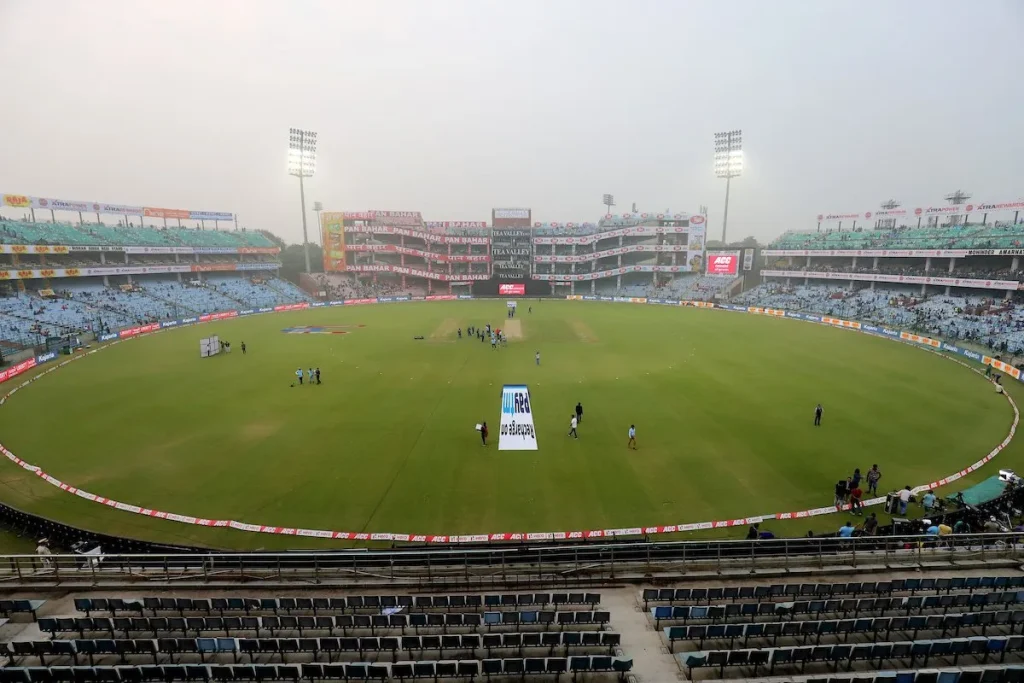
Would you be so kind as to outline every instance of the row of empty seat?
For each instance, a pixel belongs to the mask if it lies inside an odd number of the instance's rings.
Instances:
[[[664,621],[678,621],[683,622],[709,620],[713,622],[740,619],[754,619],[760,616],[787,616],[791,618],[803,615],[819,616],[829,614],[856,615],[873,612],[882,617],[889,611],[902,612],[906,614],[930,610],[981,610],[986,608],[1024,604],[1024,591],[1004,591],[1006,592],[974,593],[883,598],[838,599],[783,602],[728,603],[723,605],[681,606],[662,606],[650,608],[650,612],[657,628]]]
[[[626,658],[599,655],[589,656],[400,662],[394,663],[301,664],[231,665],[164,665],[69,667],[7,667],[0,670],[0,683],[173,683],[177,681],[244,681],[353,680],[357,681],[426,678],[468,678],[513,675],[523,677],[530,675],[560,675],[565,673],[616,672],[623,675],[632,669],[632,661]]]
[[[873,582],[805,583],[700,588],[660,588],[644,589],[641,595],[646,610],[649,603],[666,602],[670,604],[678,603],[724,600],[760,600],[778,597],[796,599],[802,597],[828,598],[846,596],[859,597],[890,596],[896,593],[909,593],[913,595],[920,592],[950,593],[956,591],[1003,590],[1024,588],[1024,576],[978,576],[972,577],[934,577],[899,579]]]
[[[602,597],[596,593],[514,593],[510,594],[428,595],[423,596],[401,595],[377,595],[337,597],[256,598],[244,597],[187,598],[183,597],[103,598],[74,598],[75,609],[88,615],[93,611],[108,612],[115,616],[119,612],[134,612],[140,615],[150,610],[154,616],[161,612],[176,612],[180,615],[195,612],[210,614],[269,612],[276,614],[280,612],[353,612],[361,610],[382,610],[391,608],[420,609],[485,609],[499,607],[581,605],[598,606]]]
[[[1010,633],[1015,633],[1019,627],[1024,631],[1024,611],[990,611],[985,612],[903,617],[886,617],[840,620],[819,620],[677,626],[665,627],[663,632],[671,647],[678,641],[696,641],[701,648],[706,640],[730,640],[730,648],[738,640],[742,640],[745,648],[749,639],[771,639],[773,646],[782,638],[801,639],[805,645],[812,637],[819,645],[822,638],[842,636],[846,640],[853,634],[869,635],[876,640],[890,640],[893,635],[910,634],[913,641],[921,631],[941,632],[941,637],[948,635],[959,636],[961,629],[980,629],[984,636],[990,627],[1008,627]]]
[[[191,633],[216,632],[253,632],[257,634],[264,630],[273,633],[294,631],[298,632],[318,630],[332,633],[336,628],[345,633],[350,630],[376,630],[435,629],[515,627],[582,626],[594,626],[601,628],[610,621],[610,613],[606,611],[532,611],[482,612],[398,613],[370,615],[303,616],[177,617],[112,617],[39,618],[39,630],[54,635],[61,633],[77,633],[82,638],[87,633],[104,632],[112,636],[116,633],[151,633],[155,636],[163,632]]]
[[[620,634],[613,632],[560,632],[373,637],[309,638],[167,638],[145,639],[93,639],[14,641],[3,645],[11,667],[32,657],[45,667],[49,657],[68,657],[78,666],[80,656],[88,657],[90,665],[95,664],[95,657],[107,655],[117,656],[123,664],[135,656],[150,656],[156,665],[162,656],[173,663],[176,656],[197,655],[204,663],[208,655],[231,654],[235,664],[243,654],[253,662],[258,654],[278,655],[283,663],[288,654],[311,655],[315,658],[325,655],[329,661],[343,653],[358,653],[362,659],[368,653],[390,653],[394,660],[400,652],[414,653],[437,652],[442,659],[446,653],[484,651],[489,659],[492,650],[515,649],[521,656],[523,650],[544,649],[552,656],[558,650],[567,654],[582,650],[606,650],[610,655],[621,642]]]
[[[973,657],[985,664],[992,657],[1001,662],[1007,653],[1020,651],[1024,645],[1024,636],[1005,637],[980,637],[886,643],[847,644],[769,648],[704,651],[678,655],[691,678],[693,669],[704,667],[718,668],[722,676],[726,667],[752,667],[755,678],[761,666],[767,667],[769,675],[773,675],[777,667],[799,665],[803,671],[808,663],[822,662],[830,664],[835,671],[841,666],[852,667],[855,662],[865,662],[880,669],[886,662],[907,661],[911,669],[919,665],[925,668],[932,659],[950,658],[955,666],[961,657]]]

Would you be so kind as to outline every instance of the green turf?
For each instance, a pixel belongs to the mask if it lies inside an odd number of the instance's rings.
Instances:
[[[973,462],[1004,438],[1013,415],[1005,401],[973,373],[935,355],[881,338],[804,323],[710,310],[553,301],[533,302],[534,313],[519,316],[525,338],[497,351],[475,340],[455,340],[454,327],[506,321],[503,301],[477,301],[332,308],[254,317],[175,330],[119,344],[40,379],[0,408],[0,438],[9,449],[64,481],[125,502],[196,516],[260,524],[353,531],[451,534],[612,528],[706,521],[828,505],[836,479],[877,461],[889,486],[924,483]],[[337,547],[335,542],[200,528],[118,512],[66,494],[9,464],[0,463],[0,498],[26,510],[87,527],[158,540],[240,548]],[[540,447],[536,452],[498,452],[496,442],[503,383],[526,383],[530,387]],[[231,355],[200,360],[197,340],[214,333],[236,344]],[[348,325],[345,335],[283,335],[282,328],[301,325]],[[315,365],[323,370],[323,386],[292,386],[295,367]],[[578,442],[566,437],[570,413],[577,400],[586,408]],[[483,419],[492,424],[492,446],[483,449],[472,426]],[[636,423],[640,450],[625,450],[628,424]],[[824,427],[811,427],[813,406],[825,405]],[[236,346],[243,339],[250,349],[243,358]],[[542,367],[533,364],[535,350],[542,351]]]

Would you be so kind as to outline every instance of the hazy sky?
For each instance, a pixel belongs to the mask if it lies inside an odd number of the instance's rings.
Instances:
[[[422,211],[431,220],[488,220],[491,207],[531,206],[535,221],[585,221],[600,217],[602,193],[613,192],[621,209],[694,211],[708,204],[712,236],[720,231],[725,185],[712,175],[714,131],[743,128],[746,169],[732,185],[729,235],[770,239],[788,228],[813,229],[817,212],[867,211],[892,196],[911,206],[939,202],[943,194],[962,187],[983,202],[1024,197],[1024,3],[1018,0],[829,2],[825,0],[734,2],[560,0],[388,2],[226,1],[0,0],[0,63],[4,74],[0,192],[178,208],[238,212],[242,224],[299,240],[301,227],[297,180],[285,174],[288,127],[307,127],[319,133],[317,176],[307,183],[308,206],[319,199],[328,210],[386,209]]]

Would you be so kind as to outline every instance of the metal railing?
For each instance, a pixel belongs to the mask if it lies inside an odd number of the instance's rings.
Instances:
[[[479,589],[539,585],[595,585],[608,582],[669,580],[686,576],[764,573],[784,574],[796,569],[826,572],[948,567],[952,569],[986,565],[1019,563],[1024,550],[1020,533],[931,536],[867,536],[845,539],[833,537],[744,541],[615,542],[531,545],[494,548],[438,548],[366,551],[252,553],[16,555],[0,556],[0,586],[106,586],[132,584],[228,585],[250,583],[365,587],[393,585],[433,590],[458,588]]]

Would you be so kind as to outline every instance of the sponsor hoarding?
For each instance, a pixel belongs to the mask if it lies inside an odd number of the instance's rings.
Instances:
[[[706,272],[707,275],[737,275],[739,270],[740,256],[740,252],[708,252]]]
[[[521,296],[525,295],[525,284],[519,283],[503,283],[498,285],[498,292],[499,296]]]
[[[14,194],[3,194],[3,205],[18,208],[30,208],[32,205],[32,200],[29,196]]]
[[[151,207],[143,207],[144,216],[149,217],[167,219],[190,219],[192,213],[187,210],[159,208]]]
[[[754,257],[754,249],[750,248],[745,248],[743,255],[743,271],[749,271],[752,269]]]
[[[338,272],[346,270],[344,212],[323,212],[321,216],[323,255],[323,267],[325,272]]]
[[[157,218],[227,221],[234,220],[234,214],[227,212],[195,211],[149,207],[102,202],[41,197],[18,194],[3,194],[3,205],[19,208],[31,208],[45,210],[83,212],[127,216],[143,216]]]
[[[60,199],[33,197],[32,202],[33,208],[53,210],[84,212],[92,210],[92,202],[73,200],[64,200]]]
[[[429,229],[448,228],[453,228],[460,229],[464,228],[471,229],[478,229],[487,227],[486,221],[428,221],[423,224]]]
[[[200,211],[191,211],[189,212],[191,220],[232,221],[234,217],[232,213],[224,212]]]
[[[529,390],[526,385],[503,385],[499,437],[499,451],[506,450],[538,450],[537,439],[535,431]]]
[[[531,215],[531,209],[523,208],[497,208],[492,210],[492,218],[497,219],[530,219]]]

